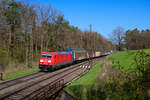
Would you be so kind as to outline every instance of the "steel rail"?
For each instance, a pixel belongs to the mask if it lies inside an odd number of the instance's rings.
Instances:
[[[27,77],[27,76],[26,77],[23,77],[18,79],[12,80],[10,82],[6,82],[5,84],[3,84],[4,86],[2,86],[0,85],[0,87],[2,87],[2,88],[0,88],[0,91],[3,90],[12,86],[15,86],[16,85],[33,79],[39,77],[39,76],[43,76],[46,75],[47,73],[41,73],[40,75],[39,73],[34,74],[35,76],[32,77],[28,79],[25,80],[23,80],[23,78],[27,78],[33,75],[31,75]],[[19,80],[19,79],[22,79],[22,80]],[[11,84],[10,82],[12,82]],[[36,75],[36,74],[38,74]],[[16,82],[15,82],[16,81]],[[8,85],[7,85],[8,84]]]
[[[21,91],[27,88],[29,88],[33,86],[38,83],[40,83],[46,80],[54,77],[55,76],[59,75],[59,74],[67,71],[73,68],[77,68],[75,67],[83,64],[81,63],[82,64],[73,65],[75,66],[71,67],[70,68],[55,74],[49,77],[42,80],[40,80],[29,85],[24,87],[25,88],[22,88],[16,91],[14,91],[11,93],[4,95],[6,96],[0,97],[0,100],[2,99],[3,100],[7,98],[12,95],[16,94]],[[87,62],[82,62],[85,63]]]
[[[69,72],[62,76],[56,79],[52,82],[50,84],[54,83],[58,81],[71,74],[75,72],[80,69],[81,69],[81,67],[77,67],[79,68],[72,70],[74,71]],[[25,97],[21,99],[19,100],[24,100],[30,96],[34,94],[38,91],[39,91],[44,88],[50,85],[48,84],[44,86],[43,86],[36,90],[35,90],[31,93],[25,96]],[[65,82],[65,84],[66,84],[66,83]]]

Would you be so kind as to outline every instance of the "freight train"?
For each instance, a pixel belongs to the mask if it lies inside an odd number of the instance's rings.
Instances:
[[[55,69],[57,69],[63,66],[64,65],[75,63],[77,63],[77,62],[86,60],[95,58],[96,57],[104,56],[106,54],[101,52],[102,51],[91,51],[80,49],[68,49],[65,51],[56,51],[42,52],[40,58],[39,63],[39,67],[42,71],[47,70],[47,71],[51,71]]]

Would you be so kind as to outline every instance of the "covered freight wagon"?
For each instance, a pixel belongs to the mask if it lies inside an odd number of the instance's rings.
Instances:
[[[75,62],[76,61],[88,59],[88,55],[89,56],[87,51],[82,49],[68,49],[65,51],[72,52],[72,58]]]
[[[97,57],[101,56],[101,52],[100,51],[96,51],[95,53],[95,57]]]
[[[94,58],[95,56],[95,52],[90,50],[88,50],[88,58]]]

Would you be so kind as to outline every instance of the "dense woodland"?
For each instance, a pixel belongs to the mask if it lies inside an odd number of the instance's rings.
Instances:
[[[33,61],[37,60],[40,53],[40,52],[44,51],[53,50],[58,50],[62,51],[68,48],[80,48],[88,50],[110,50],[112,46],[111,43],[98,33],[91,30],[83,31],[78,28],[79,27],[71,26],[68,21],[64,19],[64,15],[50,4],[44,5],[40,4],[32,4],[27,1],[23,0],[18,1],[12,0],[1,0],[0,3],[0,56],[1,56],[0,60],[0,65],[2,68],[6,66],[11,61],[22,63],[25,63],[28,67],[32,67],[32,61]],[[89,25],[86,26],[89,27]]]
[[[58,50],[62,51],[68,48],[79,48],[89,50],[115,50],[138,49],[143,49],[150,48],[150,30],[145,30],[139,31],[138,29],[130,30],[125,31],[122,27],[118,27],[114,29],[111,35],[110,41],[102,36],[100,33],[92,31],[92,27],[86,26],[90,29],[85,31],[81,30],[77,27],[70,25],[68,20],[65,19],[63,14],[58,10],[55,8],[50,4],[33,4],[31,3],[27,0],[1,0],[0,3],[0,59],[0,68],[5,69],[4,67],[8,65],[10,62],[21,63],[22,63],[29,67],[33,67],[32,62],[37,61],[38,61],[39,56],[40,52],[44,51],[53,50]]]
[[[148,30],[144,30],[140,31],[137,29],[133,29],[135,30],[127,30],[126,33],[125,42],[126,40],[126,48],[129,49],[145,49],[150,48],[150,30],[146,29]]]
[[[63,14],[58,10],[50,4],[37,4],[39,3],[34,4],[29,2],[29,0],[0,0],[0,73],[2,72],[7,74],[34,67],[35,65],[37,68],[38,64],[39,56],[42,51],[57,50],[62,51],[68,48],[79,48],[87,50],[116,50],[118,51],[127,50],[127,54],[125,54],[125,60],[129,60],[129,61],[125,61],[127,66],[130,61],[130,55],[131,57],[133,53],[133,57],[134,61],[131,61],[132,63],[134,62],[136,67],[137,67],[138,73],[141,73],[141,75],[135,77],[135,75],[131,73],[127,74],[119,70],[113,69],[115,65],[120,69],[124,67],[119,61],[120,59],[124,62],[124,58],[122,55],[118,57],[119,60],[112,60],[112,64],[106,63],[108,62],[103,62],[104,67],[101,69],[104,70],[104,74],[103,74],[101,70],[99,77],[104,76],[105,72],[108,72],[105,68],[109,68],[109,70],[114,74],[107,73],[110,78],[112,77],[112,82],[108,77],[108,82],[97,89],[93,90],[94,85],[85,89],[91,88],[90,89],[87,97],[96,97],[97,95],[103,99],[107,96],[111,98],[113,97],[118,99],[118,95],[123,98],[119,100],[145,100],[140,98],[146,98],[147,88],[148,90],[149,86],[143,82],[149,82],[149,73],[150,67],[149,69],[150,62],[149,64],[150,55],[142,51],[135,52],[129,50],[138,50],[150,48],[150,29],[143,30],[135,29],[131,30],[126,30],[122,27],[118,27],[112,31],[109,39],[104,38],[101,34],[97,32],[93,32],[91,25],[87,25],[89,28],[89,30],[82,30],[75,26],[70,25],[68,20],[65,19]],[[99,86],[102,80],[97,79]],[[137,73],[136,70],[131,71]],[[105,76],[103,80],[107,79]]]
[[[137,29],[129,30],[125,31],[122,27],[117,27],[117,28],[113,30],[112,34],[109,36],[111,36],[110,39],[112,42],[116,47],[116,49],[120,51],[121,50],[133,50],[146,49],[150,48],[150,31],[149,29],[143,30],[141,31],[136,28]]]

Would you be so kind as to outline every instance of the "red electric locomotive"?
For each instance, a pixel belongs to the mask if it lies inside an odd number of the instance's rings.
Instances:
[[[72,52],[59,52],[53,51],[55,52],[42,52],[40,57],[39,64],[39,68],[42,70],[51,70],[56,69],[63,65],[69,64],[73,62],[72,57]]]

